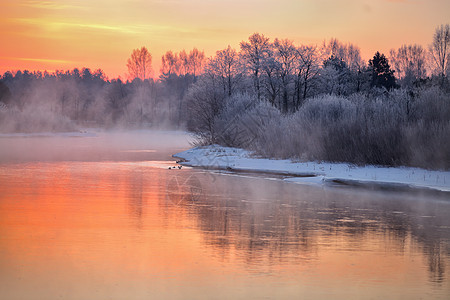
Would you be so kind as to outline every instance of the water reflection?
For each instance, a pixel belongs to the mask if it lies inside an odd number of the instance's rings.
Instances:
[[[129,178],[128,191],[129,196],[128,197],[130,213],[135,221],[138,228],[142,228],[144,200],[143,196],[144,180],[143,172],[144,172],[143,168],[138,167],[130,172]]]
[[[104,299],[108,298],[131,299],[158,298],[184,299],[188,295],[210,298],[312,298],[355,299],[366,298],[422,298],[447,299],[450,289],[449,275],[450,255],[450,203],[444,199],[431,199],[426,196],[381,192],[301,186],[268,179],[220,174],[185,168],[170,170],[161,162],[110,161],[106,162],[60,162],[9,164],[0,165],[0,281],[4,283],[0,290],[0,299]]]
[[[368,253],[367,258],[378,260],[362,264],[369,275],[379,259],[392,257],[395,266],[395,256],[410,256],[419,249],[427,261],[430,282],[448,284],[448,275],[445,271],[449,261],[450,235],[449,202],[429,199],[425,196],[382,192],[369,194],[362,191],[326,189],[291,185],[277,181],[268,182],[264,179],[248,179],[237,176],[212,175],[208,173],[199,173],[195,175],[202,184],[202,198],[195,194],[196,201],[185,201],[186,209],[196,218],[206,244],[217,252],[223,261],[236,257],[252,271],[259,272],[269,266],[269,272],[276,272],[270,266],[283,266],[310,263],[321,259],[321,252],[348,252],[348,255]],[[186,194],[183,198],[188,199],[192,195]]]

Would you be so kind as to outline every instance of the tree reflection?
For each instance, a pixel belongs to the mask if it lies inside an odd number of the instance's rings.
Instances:
[[[128,197],[130,214],[132,215],[133,220],[135,220],[137,227],[141,229],[143,225],[143,208],[144,204],[143,197],[143,185],[144,187],[143,170],[140,168],[136,168],[130,173],[129,178],[129,185],[128,183],[129,190]]]
[[[224,262],[233,256],[239,259],[253,270],[284,264],[304,264],[318,260],[318,251],[327,247],[343,251],[372,251],[381,245],[387,253],[407,255],[413,247],[419,246],[422,252],[427,259],[430,281],[439,283],[446,280],[445,261],[449,257],[448,242],[450,238],[448,230],[436,231],[436,228],[449,228],[450,222],[446,216],[447,206],[441,205],[436,201],[415,196],[383,192],[375,193],[368,193],[346,189],[321,188],[288,184],[278,181],[272,181],[268,184],[265,179],[250,179],[234,176],[224,176],[199,173],[195,176],[201,184],[203,197],[197,197],[196,201],[189,203],[189,209],[196,218],[196,223],[203,235],[205,244],[215,250]],[[429,203],[437,203],[434,207],[430,207]],[[424,218],[424,214],[432,217]]]

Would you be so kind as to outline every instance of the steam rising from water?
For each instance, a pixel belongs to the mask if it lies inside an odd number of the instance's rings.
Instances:
[[[190,137],[186,132],[145,130],[125,131],[112,131],[88,130],[90,131],[59,134],[50,133],[32,134],[20,134],[0,135],[0,163],[11,162],[38,161],[105,161],[109,160],[116,161],[167,160],[173,160],[170,155],[189,148]]]

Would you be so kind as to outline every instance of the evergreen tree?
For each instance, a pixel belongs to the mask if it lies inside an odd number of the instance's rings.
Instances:
[[[397,87],[396,81],[394,75],[394,70],[391,70],[389,63],[387,59],[384,54],[381,54],[377,51],[373,58],[374,59],[369,60],[369,68],[372,74],[371,87],[377,87],[379,88],[384,87],[388,90]]]

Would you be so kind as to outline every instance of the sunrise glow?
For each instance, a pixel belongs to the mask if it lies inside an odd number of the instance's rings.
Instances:
[[[195,47],[205,51],[207,57],[230,45],[237,49],[240,42],[255,32],[261,32],[272,39],[276,37],[292,39],[296,44],[319,44],[325,39],[335,37],[344,42],[350,42],[360,47],[364,60],[369,59],[376,50],[384,52],[402,45],[416,43],[426,46],[431,42],[435,27],[449,21],[450,2],[445,0],[422,1],[418,0],[382,0],[370,1],[348,0],[343,1],[323,0],[271,0],[221,1],[215,0],[203,1],[199,0],[185,1],[176,0],[164,1],[160,0],[140,1],[112,0],[87,1],[83,0],[41,1],[21,0],[17,1],[1,0],[0,5],[0,26],[2,35],[0,51],[0,72],[22,69],[48,71],[87,67],[93,69],[101,68],[109,78],[125,77],[127,59],[134,48],[146,46],[153,55],[153,70],[158,74],[162,54],[169,50],[178,51]]]

